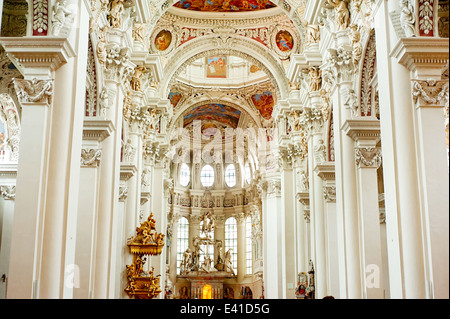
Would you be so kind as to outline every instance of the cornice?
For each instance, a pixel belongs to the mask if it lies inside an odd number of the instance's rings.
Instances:
[[[68,59],[77,55],[67,39],[68,38],[32,36],[34,37],[4,37],[0,38],[0,44],[4,47],[5,51],[15,65],[24,75],[49,77],[52,71],[56,70],[62,65],[68,62]]]
[[[92,117],[85,117],[84,121],[83,132],[83,140],[91,140],[101,142],[106,138],[110,136],[111,132],[115,130],[115,128],[113,124],[110,120]]]
[[[397,61],[411,71],[416,71],[419,76],[427,77],[432,76],[440,77],[441,68],[449,61],[449,48],[448,39],[444,38],[430,37],[411,37],[409,38],[400,38],[397,43],[391,51],[390,56],[399,60]]]

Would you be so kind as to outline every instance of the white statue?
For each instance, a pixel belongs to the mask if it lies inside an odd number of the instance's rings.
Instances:
[[[337,26],[337,30],[344,30],[348,27],[350,19],[349,12],[346,1],[341,0],[328,0],[328,3],[334,7],[335,9],[335,18]]]
[[[67,17],[73,13],[70,10],[66,9],[66,0],[57,0],[53,8],[52,32],[52,33],[55,37],[59,35],[61,30],[64,26]]]
[[[414,8],[410,1],[411,0],[401,0],[400,3],[401,11],[400,18],[400,22],[403,30],[404,30],[406,38],[407,37],[414,37],[416,36],[415,31],[415,23]]]
[[[234,277],[235,275],[232,265],[232,248],[230,248],[226,253],[224,267],[224,271],[228,272],[232,272],[231,273]]]

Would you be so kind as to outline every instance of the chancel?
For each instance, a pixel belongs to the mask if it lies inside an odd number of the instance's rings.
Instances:
[[[0,299],[293,299],[300,304],[309,299],[449,299],[449,0],[89,0],[3,0],[1,9],[0,56]],[[183,308],[184,313],[212,314],[214,308],[200,307],[192,301]]]

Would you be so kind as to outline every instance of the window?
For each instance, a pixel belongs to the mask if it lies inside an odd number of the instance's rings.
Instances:
[[[232,266],[234,270],[236,269],[237,265],[237,223],[235,217],[231,217],[226,220],[225,225],[225,253],[230,249],[232,249]]]
[[[247,217],[246,222],[246,274],[252,274],[252,222],[250,217]]]
[[[186,186],[189,184],[190,180],[190,170],[188,165],[184,163],[181,165],[180,176],[180,183],[182,186]]]
[[[213,185],[214,181],[214,172],[213,168],[209,165],[205,165],[202,170],[200,175],[200,179],[203,186],[205,187],[209,187]]]
[[[183,255],[189,245],[189,224],[188,220],[184,217],[181,217],[178,222],[177,241],[177,274],[180,274],[180,265],[183,259]]]
[[[225,180],[226,184],[228,187],[232,187],[236,185],[236,175],[235,168],[234,164],[229,164],[231,165],[228,165],[225,171]]]
[[[252,176],[250,167],[249,163],[246,163],[245,168],[245,179],[248,185],[249,183],[250,185],[252,178]]]

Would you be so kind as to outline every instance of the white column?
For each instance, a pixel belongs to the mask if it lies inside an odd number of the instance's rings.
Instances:
[[[417,155],[415,159],[418,173],[418,185],[421,207],[420,223],[423,234],[422,240],[424,248],[423,255],[425,262],[426,294],[427,298],[448,298],[449,270],[449,218],[448,214],[449,206],[449,179],[445,145],[445,136],[443,132],[445,128],[445,118],[443,108],[448,103],[449,87],[448,79],[442,81],[442,70],[449,60],[449,52],[448,39],[424,37],[401,38],[392,50],[392,56],[410,71],[412,102],[409,98],[407,112],[411,112],[414,130],[413,134]],[[427,57],[427,62],[422,62],[423,56]]]
[[[379,120],[373,117],[363,117],[353,120],[347,120],[344,128],[349,136],[356,141],[355,158],[357,166],[359,215],[361,234],[361,239],[362,269],[365,271],[363,293],[365,298],[372,299],[380,299],[384,297],[381,276],[383,271],[382,264],[381,239],[379,221],[378,188],[378,179],[377,170],[381,164],[381,149],[376,146],[379,140]]]
[[[345,106],[347,98],[353,87],[353,78],[354,70],[350,63],[344,63],[350,53],[348,45],[348,37],[346,32],[336,33],[338,46],[341,50],[334,51],[330,51],[331,56],[326,65],[323,72],[326,73],[326,79],[332,83],[332,92],[335,145],[336,200],[337,216],[342,222],[343,228],[338,232],[343,232],[343,236],[345,248],[345,256],[346,278],[341,282],[346,288],[346,294],[341,296],[341,298],[359,299],[363,297],[362,292],[363,287],[359,238],[359,227],[357,199],[357,188],[356,167],[354,159],[354,141],[349,137],[345,133],[341,128],[347,119],[351,118],[351,111]]]
[[[326,270],[327,282],[326,295],[330,295],[338,299],[340,298],[341,282],[342,278],[341,274],[345,269],[339,259],[339,257],[343,258],[344,253],[343,246],[339,245],[338,234],[339,227],[336,212],[336,196],[335,175],[334,162],[323,162],[316,165],[314,171],[323,181],[323,187],[322,194],[324,202],[324,220],[325,236]]]
[[[0,259],[0,299],[7,299],[7,293],[6,289],[9,278],[9,269],[11,246],[12,229],[13,227],[15,190],[15,185],[2,185],[0,188]]]
[[[270,299],[285,298],[285,285],[283,273],[284,273],[282,261],[281,239],[279,235],[283,232],[281,216],[282,209],[281,196],[281,184],[279,180],[273,179],[267,181],[266,189],[262,199],[263,221],[263,245],[264,285],[265,297]]]
[[[73,287],[70,276],[76,274],[74,267],[80,153],[85,91],[84,87],[87,57],[87,26],[81,23],[79,28],[73,30],[72,44],[67,39],[47,37],[36,40],[32,37],[2,39],[2,44],[19,66],[24,75],[25,80],[16,80],[16,90],[22,103],[22,123],[21,146],[17,184],[17,201],[12,242],[9,289],[9,298],[28,298],[32,297],[53,298],[72,297]],[[86,11],[82,2],[78,17],[82,21],[86,16]],[[73,47],[77,48],[77,56],[71,59],[75,54]]]
[[[242,284],[246,273],[246,248],[245,225],[245,218],[244,213],[239,213],[236,218],[237,222],[237,268],[236,266],[237,274],[237,282]]]
[[[399,122],[404,116],[398,107],[410,99],[410,95],[406,97],[403,92],[408,80],[404,78],[404,74],[397,72],[399,66],[396,62],[392,63],[390,56],[390,52],[395,40],[392,36],[395,32],[390,23],[389,11],[397,10],[396,4],[391,1],[381,1],[375,13],[375,30],[377,37],[376,43],[377,77],[384,80],[378,82],[381,140],[384,161],[383,167],[385,198],[387,249],[388,253],[390,292],[392,298],[398,299],[404,297],[402,265],[402,257],[400,249],[400,223],[398,214],[400,207],[399,190],[402,189],[398,181],[401,177],[397,175],[397,168],[403,165],[401,159],[397,157],[396,141],[401,141],[395,132],[401,127]],[[410,157],[411,149],[403,149],[404,155]],[[401,144],[407,144],[410,138],[406,137]],[[406,183],[412,182],[407,176]],[[407,170],[412,168],[408,166]]]

